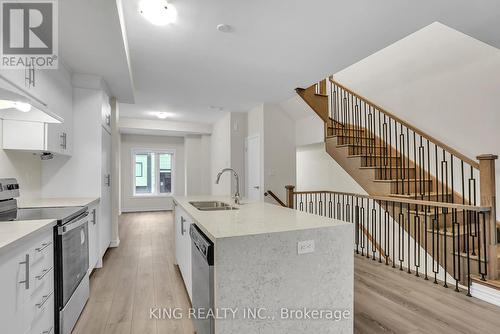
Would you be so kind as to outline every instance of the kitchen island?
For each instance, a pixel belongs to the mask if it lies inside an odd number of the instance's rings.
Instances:
[[[187,225],[194,224],[214,244],[213,289],[213,299],[216,334],[245,333],[351,333],[353,329],[353,230],[352,224],[304,213],[278,206],[261,202],[234,205],[231,198],[208,196],[176,197],[176,221],[181,220],[180,234],[186,234]],[[187,253],[188,242],[177,238],[176,226],[176,252],[184,252],[177,259],[188,292],[191,296],[195,284],[199,284],[194,269],[189,273],[191,252]],[[237,210],[203,211],[196,208],[190,202],[220,201],[234,206]]]

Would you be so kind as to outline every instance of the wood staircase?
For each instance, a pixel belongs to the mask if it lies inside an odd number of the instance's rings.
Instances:
[[[433,239],[423,247],[442,267],[464,285],[470,285],[471,275],[479,275],[482,279],[489,278],[495,285],[499,276],[500,254],[497,250],[498,226],[495,217],[495,187],[494,170],[496,155],[479,156],[478,161],[471,159],[390,113],[376,104],[345,87],[331,77],[305,89],[297,87],[296,92],[315,112],[324,122],[326,152],[371,196],[390,198],[394,202],[412,200],[420,204],[406,204],[406,210],[388,210],[392,219],[397,220],[403,212],[407,215],[407,223],[403,223],[405,230],[414,239]],[[490,210],[485,214],[471,214],[465,205],[476,206],[480,204]],[[453,204],[449,209],[429,210],[435,202]],[[432,222],[431,224],[411,224],[416,219]],[[458,228],[462,233],[456,233]],[[464,206],[460,208],[454,204]]]

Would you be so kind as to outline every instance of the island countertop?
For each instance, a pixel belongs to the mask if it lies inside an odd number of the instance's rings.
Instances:
[[[304,230],[329,227],[337,225],[347,225],[348,223],[324,217],[309,214],[279,206],[262,202],[248,202],[244,200],[242,205],[235,205],[233,200],[229,197],[209,196],[175,196],[174,201],[183,208],[186,212],[196,223],[199,228],[214,242],[218,239],[223,238],[270,233]],[[221,201],[238,208],[238,210],[204,211],[198,210],[189,203],[193,201]]]

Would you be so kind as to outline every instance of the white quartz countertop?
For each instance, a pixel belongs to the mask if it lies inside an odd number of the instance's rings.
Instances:
[[[20,242],[26,239],[40,231],[51,228],[56,225],[56,220],[50,219],[43,220],[34,220],[22,221],[4,222],[0,222],[0,254],[6,252],[16,245],[16,243]]]
[[[22,198],[22,197],[17,200],[19,208],[28,208],[51,207],[73,207],[88,206],[93,205],[99,203],[100,199],[99,197],[85,197],[79,198],[75,197],[57,198]]]
[[[270,233],[322,228],[327,228],[338,225],[345,225],[349,223],[305,213],[275,205],[262,202],[245,202],[244,200],[242,205],[233,205],[233,200],[227,197],[207,196],[174,196],[174,201],[183,208],[201,230],[214,242],[218,239],[223,238]],[[239,208],[239,210],[213,211],[200,211],[193,206],[188,202],[195,201],[211,201],[218,200],[232,205]]]

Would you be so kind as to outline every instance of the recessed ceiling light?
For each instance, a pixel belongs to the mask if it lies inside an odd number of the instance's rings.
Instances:
[[[160,119],[165,119],[169,117],[170,115],[169,113],[163,112],[159,112],[155,114],[157,115],[156,116]]]
[[[177,17],[177,12],[176,8],[165,0],[142,0],[139,4],[139,11],[147,20],[156,25],[166,25],[175,22]]]
[[[224,24],[220,24],[216,27],[219,32],[221,32],[226,33],[231,32],[232,29],[230,25]]]

